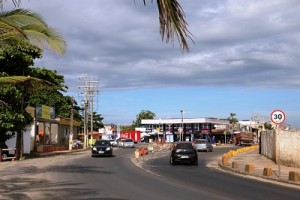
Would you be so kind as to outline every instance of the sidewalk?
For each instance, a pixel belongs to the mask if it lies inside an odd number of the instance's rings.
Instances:
[[[295,185],[300,186],[300,168],[292,167],[288,167],[281,165],[279,165],[259,153],[258,148],[250,151],[238,154],[228,159],[228,164],[224,164],[220,161],[218,166],[225,170],[244,175],[248,175],[262,178],[275,181],[291,184]]]

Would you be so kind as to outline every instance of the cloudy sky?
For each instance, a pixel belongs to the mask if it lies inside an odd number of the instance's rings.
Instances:
[[[280,109],[286,113],[286,122],[294,127],[300,128],[300,52],[300,4],[299,0],[189,0],[180,0],[181,6],[185,12],[190,31],[194,36],[194,45],[190,40],[190,53],[181,52],[176,40],[173,45],[160,40],[157,5],[149,0],[145,7],[142,0],[91,0],[87,1],[73,0],[23,0],[21,7],[30,9],[40,14],[45,19],[49,26],[53,27],[63,35],[68,44],[66,55],[62,56],[46,51],[42,59],[36,61],[36,67],[43,67],[56,70],[65,77],[66,83],[69,87],[68,95],[73,95],[79,103],[82,103],[80,95],[84,81],[80,77],[89,77],[99,82],[99,93],[95,98],[95,110],[103,116],[105,123],[130,124],[141,110],[149,110],[155,113],[157,118],[181,118],[180,110],[184,110],[184,117],[208,117],[227,118],[232,113],[236,113],[236,117],[241,120],[246,120],[257,115],[268,118],[273,110]],[[7,2],[4,9],[9,7]]]

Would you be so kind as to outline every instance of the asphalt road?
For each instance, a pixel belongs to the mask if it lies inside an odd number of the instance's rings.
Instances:
[[[300,189],[295,189],[249,179],[222,172],[213,168],[208,168],[206,164],[212,165],[214,159],[229,149],[220,148],[211,153],[199,152],[199,166],[180,165],[176,166],[169,165],[167,157],[149,160],[142,165],[142,168],[136,166],[130,161],[135,149],[116,149],[114,157],[107,157],[92,158],[89,151],[52,157],[32,159],[23,161],[13,162],[1,167],[0,174],[0,199],[33,200],[49,200],[70,199],[74,200],[79,199],[100,200],[104,199],[115,200],[171,200],[208,199],[270,199],[274,200],[279,199],[300,199]]]

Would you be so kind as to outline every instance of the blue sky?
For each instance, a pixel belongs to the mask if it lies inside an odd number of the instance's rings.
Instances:
[[[180,110],[184,109],[184,117],[207,117],[228,118],[230,113],[236,113],[236,117],[241,120],[246,120],[257,114],[265,116],[269,116],[274,109],[282,109],[286,114],[286,122],[294,127],[300,128],[299,100],[300,76],[300,50],[300,5],[299,0],[213,0],[185,0],[179,1],[185,12],[190,31],[194,36],[194,45],[190,40],[190,53],[182,53],[179,48],[176,39],[174,45],[162,41],[159,32],[158,13],[156,4],[149,0],[145,7],[142,0],[131,1],[121,0],[90,0],[85,2],[78,0],[31,0],[22,2],[21,7],[30,9],[40,14],[48,23],[62,34],[68,44],[67,51],[63,57],[45,50],[42,59],[36,60],[35,67],[43,67],[55,70],[65,76],[66,85],[69,86],[68,95],[74,96],[80,105],[82,103],[79,97],[80,90],[78,86],[82,85],[79,76],[90,76],[99,82],[99,94],[95,105],[96,111],[102,115],[105,123],[130,124],[141,110],[149,110],[155,113],[158,119],[168,117],[175,118],[180,116]],[[9,9],[9,0],[4,4],[4,9]]]
[[[184,117],[190,118],[197,117],[207,117],[226,118],[230,116],[230,113],[236,113],[236,117],[240,120],[248,120],[257,115],[261,115],[263,119],[269,120],[270,115],[273,110],[280,109],[286,113],[286,122],[295,127],[297,127],[300,116],[299,112],[300,106],[298,103],[300,99],[299,91],[295,90],[282,90],[277,89],[271,90],[267,89],[235,87],[230,88],[214,87],[197,87],[193,88],[168,88],[131,90],[110,92],[103,92],[99,97],[98,109],[106,113],[110,113],[108,117],[116,120],[120,118],[127,119],[127,116],[134,116],[142,110],[149,110],[155,113],[157,118],[181,118],[180,110],[184,110]],[[125,120],[120,123],[128,123]],[[118,112],[110,112],[113,110]]]

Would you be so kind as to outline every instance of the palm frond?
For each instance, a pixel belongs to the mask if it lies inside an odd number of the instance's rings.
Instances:
[[[0,14],[0,18],[4,18],[14,24],[15,24],[20,27],[33,24],[47,28],[47,25],[42,17],[37,13],[31,11],[27,9],[16,9],[14,10],[1,12]]]
[[[52,51],[62,55],[65,53],[66,49],[66,42],[63,37],[52,28],[49,27],[44,29],[44,28],[37,26],[33,25],[29,25],[31,26],[24,27],[24,32],[30,43],[43,49],[46,47],[50,49]]]
[[[181,47],[182,51],[189,51],[189,45],[186,38],[188,38],[194,43],[193,39],[192,38],[193,35],[189,32],[188,27],[187,29],[188,24],[185,19],[185,15],[183,10],[177,0],[157,0],[158,7],[159,13],[160,28],[160,32],[163,40],[165,36],[168,43],[170,39],[174,44],[174,35],[176,34],[179,43]]]
[[[19,39],[28,40],[32,44],[39,47],[39,48],[43,48],[47,47],[52,51],[62,55],[65,53],[66,46],[66,42],[61,35],[52,28],[48,27],[46,23],[40,15],[29,10],[25,9],[18,9],[7,12],[0,12],[0,45],[5,42],[10,43],[15,40],[21,40]]]
[[[31,88],[37,88],[42,86],[53,85],[53,84],[47,81],[33,77],[27,76],[8,76],[4,77],[0,77],[0,84],[1,86],[8,85],[15,85],[17,84],[26,85]]]
[[[187,41],[187,38],[191,40],[194,44],[193,38],[192,40],[193,35],[189,32],[188,27],[187,29],[188,24],[185,19],[185,15],[183,10],[179,3],[178,4],[178,0],[157,0],[158,9],[159,13],[160,31],[161,36],[163,41],[164,40],[166,36],[166,40],[167,44],[171,39],[172,44],[174,44],[174,39],[175,35],[176,35],[182,51],[189,51],[189,45]],[[146,5],[146,0],[143,0],[144,5]],[[153,3],[153,0],[150,1]]]

